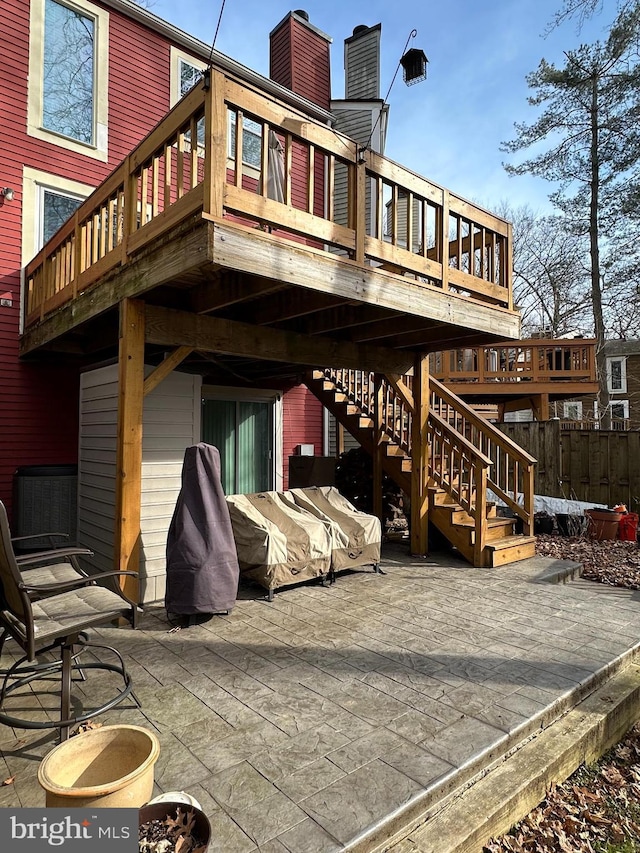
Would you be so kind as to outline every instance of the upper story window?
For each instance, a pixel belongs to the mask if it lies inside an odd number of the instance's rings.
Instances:
[[[180,93],[181,97],[185,95],[195,85],[202,79],[203,73],[202,69],[183,59],[179,59],[179,77]]]
[[[197,59],[174,47],[171,47],[171,58],[170,107],[172,107],[195,85],[199,82],[207,66],[204,61]]]
[[[611,357],[607,359],[607,375],[608,389],[609,393],[627,393],[626,365],[626,358],[622,357]]]
[[[95,144],[94,114],[94,65],[95,19],[54,0],[45,0],[45,20],[42,123],[44,128],[85,143]]]
[[[108,133],[108,13],[85,0],[32,0],[30,50],[28,118],[28,134],[102,161],[107,161]]]
[[[243,164],[258,170],[261,168],[261,149],[262,129],[260,124],[246,117],[243,117],[242,126],[243,126],[242,137],[242,160]],[[228,157],[235,160],[236,130],[237,117],[236,113],[230,110],[229,114]]]

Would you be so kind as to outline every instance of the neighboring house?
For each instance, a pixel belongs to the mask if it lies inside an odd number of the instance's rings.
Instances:
[[[606,369],[606,381],[609,397],[611,430],[640,430],[640,340],[610,340],[605,343]],[[604,414],[595,394],[582,396],[558,405],[557,416],[561,418],[564,428],[587,429],[597,429],[601,427]]]
[[[14,474],[19,466],[73,463],[78,461],[78,404],[82,361],[18,360],[18,342],[24,315],[22,269],[92,191],[200,78],[211,48],[128,0],[6,0],[0,7],[0,19],[3,62],[0,71],[0,102],[4,119],[0,134],[0,186],[7,189],[0,199],[0,435],[0,497],[11,509]],[[319,402],[295,379],[286,378],[258,392],[237,392],[235,388],[207,388],[203,394],[202,433],[197,425],[191,438],[228,443],[229,475],[225,484],[229,491],[281,487],[288,482],[288,458],[299,444],[313,444],[316,454],[324,451],[323,411]],[[298,17],[289,15],[272,31],[271,75],[278,85],[226,58],[218,59],[249,82],[263,86],[309,111],[316,103],[315,117],[328,122],[330,102],[329,38]],[[243,159],[255,165],[256,141],[251,120],[244,119]],[[223,418],[228,430],[224,437],[210,425]],[[259,448],[260,464],[247,446]]]

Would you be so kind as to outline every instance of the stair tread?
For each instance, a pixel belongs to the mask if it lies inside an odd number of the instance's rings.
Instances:
[[[536,536],[526,536],[523,534],[514,534],[514,535],[486,543],[486,547],[493,550],[499,550],[514,546],[515,545],[522,545],[536,542]]]
[[[499,518],[491,517],[486,519],[487,525],[489,527],[495,528],[502,527],[507,527],[512,525],[515,519]],[[472,520],[468,521],[467,520],[454,522],[455,525],[461,527],[468,527],[473,528],[476,523]],[[463,511],[461,508],[459,511]]]

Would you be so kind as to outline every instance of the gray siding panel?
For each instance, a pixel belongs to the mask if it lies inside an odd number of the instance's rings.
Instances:
[[[185,448],[200,441],[201,377],[174,372],[145,398],[143,418],[143,447],[141,521],[142,544],[140,569],[142,598],[145,602],[160,599],[164,596],[166,570],[165,555],[166,536],[181,484],[181,474]],[[113,567],[117,414],[118,391],[117,364],[83,374],[81,382],[78,496],[78,540],[95,551],[95,556],[87,561],[89,569],[107,571]]]
[[[345,98],[365,100],[380,98],[380,29],[373,28],[352,41],[348,40],[345,44]]]

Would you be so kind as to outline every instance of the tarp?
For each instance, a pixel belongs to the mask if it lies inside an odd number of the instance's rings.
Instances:
[[[258,582],[268,590],[329,574],[331,562],[331,545],[330,534],[321,520],[284,500],[279,493],[272,491],[246,495],[230,495],[227,499],[242,574]]]
[[[211,445],[200,443],[186,449],[182,473],[182,485],[168,532],[166,553],[167,559],[167,583],[165,601],[167,612],[182,615],[230,611],[235,604],[239,578],[239,567],[229,512],[220,478],[220,455],[218,449]]]
[[[378,518],[358,510],[333,485],[300,489],[292,489],[284,493],[300,507],[313,514],[325,524],[330,533],[332,542],[332,571],[372,564],[378,564],[380,560],[381,536],[381,524]]]

